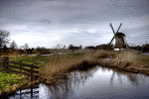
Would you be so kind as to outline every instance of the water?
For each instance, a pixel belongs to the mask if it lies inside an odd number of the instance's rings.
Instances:
[[[33,90],[32,92],[38,91],[35,94],[34,92],[31,96],[31,93],[27,93],[29,94],[23,96],[21,99],[149,99],[149,77],[142,75],[129,73],[123,72],[118,71],[104,68],[98,66],[89,70],[83,71],[75,71],[66,75],[65,79],[58,79],[60,80],[58,84],[51,85],[39,84],[39,88]],[[9,99],[20,99],[20,95],[15,94],[15,95],[9,97]],[[27,90],[26,88],[25,92]]]
[[[149,52],[145,52],[147,53],[143,53],[143,55],[149,55]]]

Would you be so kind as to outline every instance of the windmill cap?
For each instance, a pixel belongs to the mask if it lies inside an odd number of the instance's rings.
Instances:
[[[119,36],[127,36],[125,34],[121,32],[117,32],[116,35]]]

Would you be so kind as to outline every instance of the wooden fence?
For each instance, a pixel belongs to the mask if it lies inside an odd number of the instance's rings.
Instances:
[[[31,64],[27,64],[20,62],[11,61],[10,62],[9,57],[2,57],[4,58],[0,58],[0,72],[14,73],[18,74],[22,74],[27,76],[30,77],[30,80],[33,80],[38,78],[39,77],[38,73],[39,75],[38,71],[39,67]]]

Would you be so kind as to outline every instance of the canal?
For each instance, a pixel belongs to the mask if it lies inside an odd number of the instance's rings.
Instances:
[[[130,73],[101,67],[97,66],[95,67],[87,70],[75,71],[72,72],[67,74],[65,78],[59,79],[57,80],[59,83],[51,85],[42,84],[42,83],[38,85],[31,88],[26,89],[22,90],[18,90],[14,95],[4,96],[9,99],[148,99],[149,97],[149,77],[144,75]]]

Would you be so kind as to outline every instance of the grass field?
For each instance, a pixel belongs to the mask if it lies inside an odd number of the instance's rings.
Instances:
[[[0,71],[0,94],[4,92],[8,92],[11,91],[16,90],[16,88],[24,84],[25,82],[25,77],[21,75],[11,74],[5,73],[1,73]]]
[[[42,66],[47,65],[45,64],[49,62],[49,57],[47,56],[16,56],[18,57],[14,56],[12,57],[10,57],[12,61],[25,63],[26,64],[33,64],[38,66]]]

